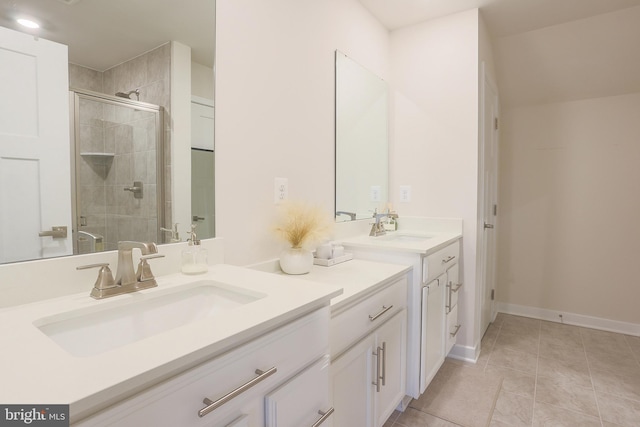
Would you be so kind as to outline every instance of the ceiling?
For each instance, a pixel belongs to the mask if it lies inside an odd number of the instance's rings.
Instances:
[[[563,99],[576,99],[605,94],[616,94],[640,90],[640,54],[637,48],[640,30],[640,0],[359,0],[386,28],[393,30],[473,8],[479,8],[493,40],[494,58],[502,102],[513,105]],[[212,67],[214,58],[215,20],[215,0],[0,0],[0,26],[26,31],[18,26],[13,19],[23,14],[40,21],[42,26],[34,35],[68,45],[70,62],[103,71],[172,40],[191,46],[193,61]]]
[[[99,71],[103,71],[173,40],[191,46],[193,61],[213,67],[215,27],[215,0],[0,0],[0,26],[11,28],[24,32],[30,32],[43,38],[68,45],[70,62],[88,67]],[[18,16],[28,16],[42,24],[38,31],[29,31],[14,22]]]

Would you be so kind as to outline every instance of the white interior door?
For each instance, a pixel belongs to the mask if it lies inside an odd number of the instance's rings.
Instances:
[[[67,46],[63,45],[0,27],[0,136],[0,237],[0,263],[72,254],[70,158]],[[52,227],[67,227],[66,238],[40,237],[39,232],[51,231]]]
[[[192,124],[191,135],[192,139],[191,162],[191,189],[192,193],[191,204],[192,222],[198,224],[197,234],[201,239],[215,237],[215,186],[214,178],[215,174],[214,131],[214,108],[212,102],[205,99],[194,96],[192,102],[191,118]]]
[[[498,173],[498,128],[499,106],[497,92],[494,85],[490,82],[485,74],[483,80],[483,180],[483,215],[484,227],[482,243],[482,291],[481,328],[480,335],[483,335],[494,316],[494,306],[493,295],[496,285],[496,242],[497,220],[497,195]]]
[[[191,121],[192,125],[191,130],[192,132],[191,137],[192,139],[191,144],[192,148],[196,148],[214,151],[214,108],[212,101],[194,96],[191,105]]]

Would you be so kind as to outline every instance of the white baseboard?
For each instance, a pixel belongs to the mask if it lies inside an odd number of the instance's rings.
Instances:
[[[473,347],[459,345],[455,344],[447,356],[451,358],[467,362],[476,363],[479,356],[479,346]]]
[[[502,313],[523,316],[548,321],[601,330],[619,333],[636,336],[640,336],[640,324],[630,323],[583,315],[545,309],[534,307],[498,302],[497,305],[497,311]],[[558,317],[562,313],[562,318]]]

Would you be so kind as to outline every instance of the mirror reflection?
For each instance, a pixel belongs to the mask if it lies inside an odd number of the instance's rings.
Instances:
[[[117,249],[117,242],[123,240],[148,241],[162,241],[158,224],[163,224],[164,195],[162,181],[164,168],[162,120],[164,109],[153,104],[131,103],[89,92],[73,91],[73,113],[71,117],[75,155],[74,159],[76,191],[71,194],[76,209],[73,240],[74,252],[80,254]]]
[[[388,200],[388,90],[387,83],[341,52],[336,51],[336,221],[344,221],[371,218],[376,209],[381,210]]]
[[[214,88],[213,67],[215,0],[158,3],[154,0],[126,1],[83,0],[79,2],[30,0],[19,2],[0,0],[0,57],[3,63],[1,88],[5,98],[0,104],[0,173],[0,263],[114,249],[119,239],[162,242],[185,241],[191,223],[197,224],[198,238],[214,237],[214,171],[213,111]],[[54,132],[64,140],[64,146],[58,143],[54,166],[43,166],[48,154],[28,152],[18,147],[35,146],[35,135],[48,135]],[[51,41],[67,47],[69,51],[62,53],[55,47],[43,56],[23,48],[25,35],[29,35],[29,43],[41,50]],[[41,29],[20,28],[14,19],[25,16],[40,22]],[[59,97],[64,90],[65,105],[48,103],[45,97]],[[64,73],[60,72],[60,58],[64,58]]]

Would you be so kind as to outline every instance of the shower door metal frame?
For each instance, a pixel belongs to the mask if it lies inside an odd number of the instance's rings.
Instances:
[[[72,119],[70,125],[71,162],[72,220],[72,230],[73,252],[75,256],[79,253],[77,240],[79,228],[78,217],[80,202],[80,195],[77,190],[76,182],[79,178],[76,163],[81,157],[79,144],[76,140],[80,133],[79,106],[81,98],[119,106],[129,107],[155,113],[156,147],[156,183],[157,189],[156,193],[157,211],[156,243],[164,243],[164,233],[159,229],[165,224],[165,176],[164,165],[165,161],[164,148],[164,107],[148,103],[81,89],[70,88],[69,95],[70,116]]]

